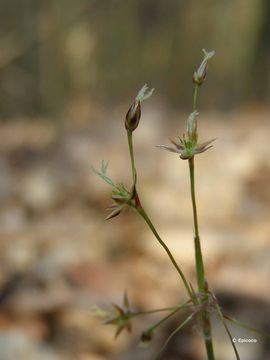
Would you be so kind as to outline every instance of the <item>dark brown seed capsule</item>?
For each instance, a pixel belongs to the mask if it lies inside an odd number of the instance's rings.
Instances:
[[[126,130],[134,131],[137,127],[139,123],[141,116],[141,106],[139,101],[135,101],[130,107],[126,115],[125,126]]]

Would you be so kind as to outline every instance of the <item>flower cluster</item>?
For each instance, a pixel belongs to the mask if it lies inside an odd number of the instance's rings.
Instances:
[[[122,183],[116,185],[113,181],[107,174],[108,162],[102,161],[100,170],[96,170],[96,169],[92,167],[92,170],[101,178],[108,184],[112,187],[112,191],[111,196],[112,204],[108,208],[110,211],[109,215],[104,220],[108,220],[113,218],[119,215],[127,206],[131,206],[136,207],[140,205],[139,202],[134,184],[129,192]]]
[[[131,190],[132,191],[129,191],[125,188],[123,184],[121,184],[117,186],[117,188],[112,190],[112,196],[111,194],[112,203],[108,208],[109,211],[110,209],[110,214],[104,219],[108,220],[113,218],[120,214],[125,207],[129,205],[133,205],[133,202],[132,202],[135,197],[136,191],[134,185]]]
[[[115,338],[117,338],[124,329],[125,329],[130,333],[131,333],[132,327],[131,322],[130,320],[133,314],[130,309],[129,305],[129,301],[127,293],[125,291],[124,296],[123,303],[123,307],[118,306],[120,305],[112,304],[114,308],[116,313],[113,316],[113,317],[106,321],[105,320],[105,324],[113,325],[116,326]]]
[[[170,140],[173,146],[162,145],[158,145],[157,147],[179,154],[181,159],[185,160],[190,159],[196,155],[204,152],[213,146],[211,144],[215,139],[210,140],[202,143],[198,143],[197,120],[198,113],[195,109],[189,116],[187,120],[187,125],[186,134],[183,134],[182,139],[180,136],[177,141]]]

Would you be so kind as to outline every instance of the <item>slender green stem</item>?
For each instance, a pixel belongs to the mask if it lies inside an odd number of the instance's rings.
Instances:
[[[211,330],[211,325],[209,316],[207,313],[206,319],[208,324],[206,325],[208,326],[203,329],[204,332],[205,344],[208,360],[215,360],[215,356],[214,353],[212,337]]]
[[[154,235],[160,244],[164,249],[169,257],[172,263],[176,269],[180,276],[189,295],[192,300],[193,298],[193,294],[184,275],[182,271],[176,262],[171,252],[168,247],[159,235],[150,219],[145,211],[141,206],[140,208],[136,208],[137,211],[141,216],[147,224]]]
[[[151,334],[161,325],[166,321],[180,310],[181,309],[176,309],[170,313],[166,316],[164,317],[160,320],[145,331],[145,333],[150,334]]]
[[[173,311],[177,309],[180,309],[185,308],[191,306],[188,304],[192,301],[190,300],[189,300],[183,304],[174,306],[172,307],[163,308],[150,310],[143,311],[131,313],[132,318],[133,317],[143,315],[151,314],[160,312]]]
[[[197,103],[197,99],[199,90],[199,85],[197,84],[195,84],[193,96],[193,111],[196,110]]]
[[[196,202],[195,191],[195,181],[194,160],[193,156],[189,161],[190,182],[192,205],[193,211],[194,231],[195,235],[194,237],[195,251],[196,271],[198,288],[200,293],[203,294],[202,302],[208,302],[208,294],[205,285],[205,277],[203,260],[200,241],[198,219]],[[214,360],[215,358],[213,348],[211,329],[211,325],[209,313],[206,310],[202,312],[201,318],[204,337],[208,360]]]
[[[184,306],[179,306],[179,307],[175,309],[167,315],[153,325],[149,327],[145,332],[144,330],[144,334],[150,335],[161,325],[166,321],[180,310],[186,307],[186,305],[182,305]]]
[[[127,130],[127,134],[128,140],[129,150],[131,162],[132,172],[133,180],[133,184],[136,184],[136,172],[134,156],[133,145],[132,131],[131,130]]]
[[[193,212],[194,230],[195,234],[194,238],[195,248],[195,253],[196,267],[197,279],[198,287],[200,292],[204,292],[205,286],[204,266],[201,248],[199,233],[198,219],[196,202],[195,193],[195,182],[194,161],[194,157],[192,157],[189,161],[190,179],[190,183],[191,195]]]

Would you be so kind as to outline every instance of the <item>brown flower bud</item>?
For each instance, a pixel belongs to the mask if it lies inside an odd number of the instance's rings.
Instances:
[[[154,89],[149,90],[147,85],[145,84],[138,93],[133,103],[130,107],[126,115],[125,126],[126,130],[133,131],[138,127],[141,116],[141,102],[147,99],[152,96]]]
[[[125,126],[126,130],[134,131],[138,126],[141,116],[141,108],[140,101],[135,101],[130,107],[126,115]]]

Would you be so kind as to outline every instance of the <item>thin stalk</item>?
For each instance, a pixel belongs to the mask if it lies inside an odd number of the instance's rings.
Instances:
[[[189,300],[183,304],[174,306],[172,307],[163,308],[150,310],[143,311],[131,313],[129,314],[133,317],[143,315],[151,314],[160,312],[173,311],[177,309],[187,308],[191,305],[188,304],[192,301],[190,300]]]
[[[208,360],[215,360],[215,358],[213,346],[211,330],[211,325],[209,317],[209,315],[207,315],[208,324],[206,329],[203,329],[204,333],[205,342],[206,350],[208,358]]]
[[[153,325],[149,327],[145,332],[144,330],[144,334],[150,335],[161,325],[166,321],[180,310],[186,306],[182,306],[177,308],[176,309],[164,317]]]
[[[169,257],[172,263],[180,276],[189,295],[192,300],[193,298],[193,294],[184,275],[182,271],[176,262],[171,252],[168,247],[159,235],[150,219],[145,211],[142,207],[138,207],[140,208],[136,208],[137,211],[141,216],[147,224],[154,235],[160,244],[164,249]]]
[[[194,161],[194,157],[192,157],[189,161],[190,184],[191,193],[192,205],[193,213],[194,229],[195,237],[194,235],[195,251],[196,269],[197,277],[197,281],[198,287],[200,292],[204,292],[205,288],[205,282],[204,267],[202,254],[199,233],[198,219],[195,192],[195,182]]]
[[[196,110],[197,103],[197,99],[199,90],[199,85],[197,84],[195,84],[193,96],[193,111]]]
[[[191,192],[192,205],[193,213],[194,229],[195,237],[194,235],[195,253],[196,269],[197,281],[198,287],[200,292],[205,292],[205,279],[203,259],[202,254],[199,233],[198,219],[197,210],[195,192],[195,179],[194,160],[193,156],[189,161],[190,186]],[[196,108],[199,88],[199,84],[195,84],[194,88],[193,97],[193,112]]]
[[[136,184],[136,172],[134,156],[133,145],[132,131],[131,130],[127,130],[128,143],[130,156],[131,161],[132,173],[133,180],[133,184]]]
[[[190,183],[191,195],[193,212],[194,230],[195,235],[194,237],[195,251],[196,271],[198,288],[200,293],[203,294],[202,302],[208,302],[208,296],[207,291],[205,287],[205,276],[203,260],[200,241],[199,231],[197,210],[195,192],[195,181],[194,160],[193,156],[189,161]],[[211,325],[209,313],[206,310],[202,312],[201,318],[206,350],[207,352],[208,360],[214,360],[215,358],[213,348],[211,329]]]

